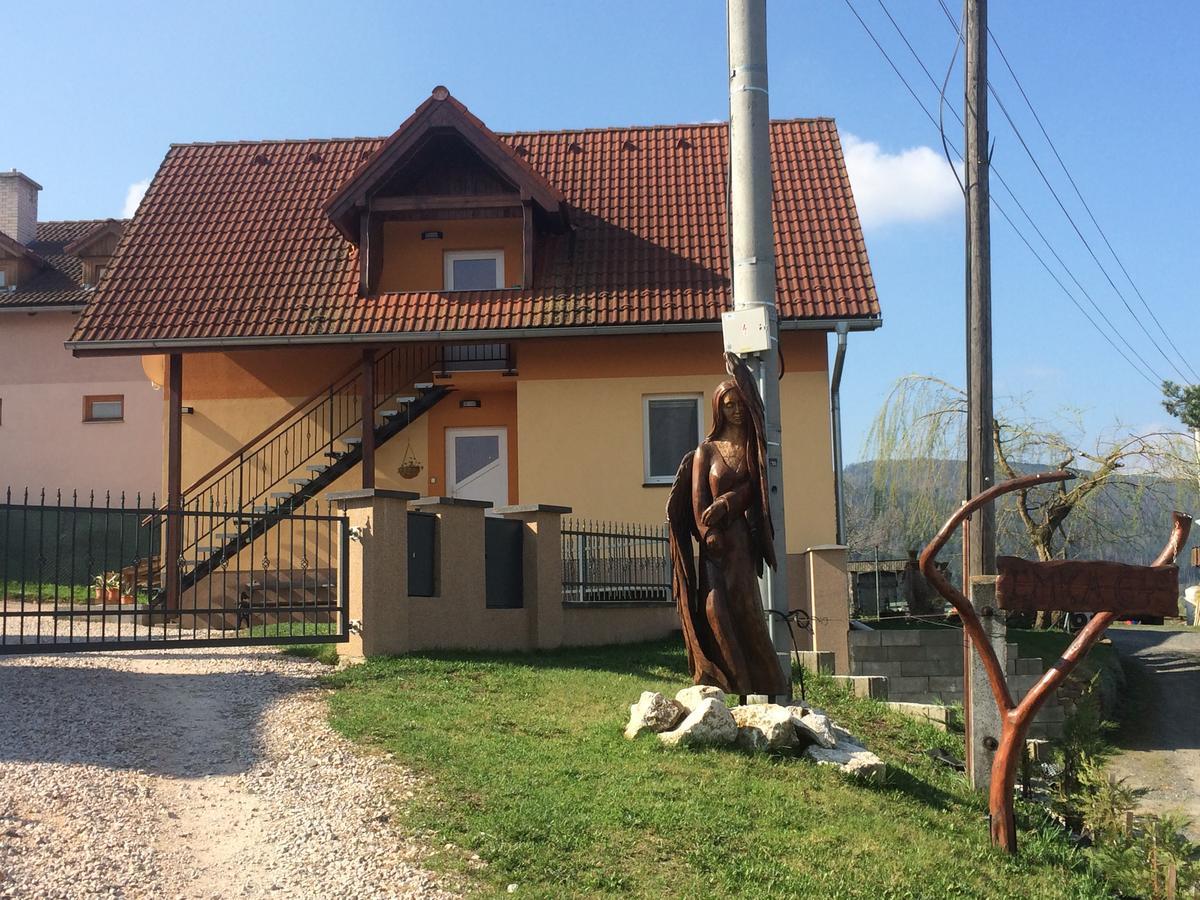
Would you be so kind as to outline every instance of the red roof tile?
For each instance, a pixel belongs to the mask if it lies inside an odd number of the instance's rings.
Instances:
[[[707,124],[498,135],[518,158],[563,192],[571,208],[572,236],[545,236],[534,290],[398,293],[359,298],[356,247],[340,235],[322,210],[327,202],[383,143],[382,138],[173,145],[124,237],[103,282],[82,314],[73,341],[201,344],[214,339],[345,339],[352,336],[523,328],[672,325],[714,322],[731,305],[726,223],[726,125]],[[779,313],[784,320],[878,317],[879,306],[833,120],[820,119],[772,122]]]

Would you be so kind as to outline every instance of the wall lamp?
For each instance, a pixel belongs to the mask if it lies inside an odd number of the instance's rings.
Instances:
[[[466,399],[459,401],[460,408],[481,408],[481,401],[477,399]]]

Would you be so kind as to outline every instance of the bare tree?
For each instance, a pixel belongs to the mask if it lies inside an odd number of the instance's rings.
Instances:
[[[1103,557],[1116,548],[1123,559],[1144,557],[1146,542],[1156,540],[1158,522],[1146,534],[1143,511],[1162,503],[1147,503],[1147,493],[1176,493],[1184,457],[1182,435],[1170,433],[1131,434],[1114,427],[1088,450],[1081,449],[1083,429],[1079,414],[1064,410],[1053,423],[1033,417],[1015,402],[996,412],[993,435],[998,476],[1007,479],[1051,469],[1071,469],[1077,476],[1070,482],[1019,490],[997,508],[997,541],[1005,551],[1047,560],[1081,555]],[[899,380],[877,417],[868,438],[866,455],[874,460],[873,489],[903,513],[900,534],[910,547],[922,546],[962,500],[960,460],[965,450],[966,394],[959,388],[935,377],[911,375]],[[1039,614],[1039,628],[1057,618]]]

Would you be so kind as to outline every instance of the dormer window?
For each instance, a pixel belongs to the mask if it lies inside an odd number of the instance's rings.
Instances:
[[[453,251],[444,253],[444,289],[450,291],[483,290],[492,290],[504,287],[504,253],[500,250],[492,251]]]

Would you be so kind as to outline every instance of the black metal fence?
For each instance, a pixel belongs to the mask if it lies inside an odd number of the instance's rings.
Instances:
[[[15,492],[7,490],[0,505],[0,653],[230,644],[278,644],[343,641],[348,637],[347,546],[349,535],[346,518],[334,514],[264,513],[160,509],[152,496],[147,504],[124,498]],[[192,547],[187,556],[165,561],[161,554],[167,528],[213,535],[211,544]]]
[[[665,525],[564,520],[562,532],[563,602],[671,602],[671,568],[668,538]]]

